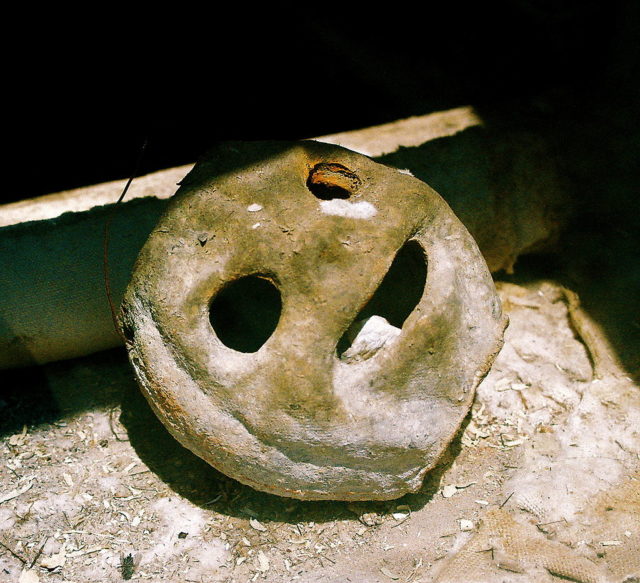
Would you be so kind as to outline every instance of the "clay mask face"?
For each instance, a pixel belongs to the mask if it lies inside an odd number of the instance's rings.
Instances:
[[[470,406],[475,389],[500,349],[505,322],[489,271],[473,240],[439,195],[421,181],[342,148],[313,142],[226,144],[209,153],[187,177],[140,254],[122,309],[122,327],[139,384],[159,417],[178,441],[221,471],[260,490],[301,499],[391,499],[419,489],[425,472],[432,468],[457,431]]]

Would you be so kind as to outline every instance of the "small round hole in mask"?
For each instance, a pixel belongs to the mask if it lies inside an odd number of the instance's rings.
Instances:
[[[312,168],[307,179],[307,187],[316,197],[322,200],[343,199],[347,199],[357,190],[361,183],[360,178],[352,171],[343,165],[336,163],[319,163]]]
[[[282,304],[280,292],[272,283],[263,277],[256,275],[249,275],[231,282],[222,288],[211,302],[209,314],[210,323],[221,342],[226,346],[239,352],[250,353],[256,352],[269,338],[276,329],[282,309]]]

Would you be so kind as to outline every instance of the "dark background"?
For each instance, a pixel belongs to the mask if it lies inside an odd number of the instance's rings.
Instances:
[[[2,203],[130,175],[144,139],[149,139],[140,171],[145,172],[190,162],[216,141],[230,139],[275,139],[303,138],[363,127],[466,104],[494,108],[513,101],[542,107],[560,95],[565,107],[576,108],[607,96],[635,100],[637,2],[564,2],[516,0],[470,10],[459,3],[442,9],[428,3],[420,3],[420,14],[398,5],[377,9],[348,10],[334,5],[291,9],[212,5],[200,11],[177,5],[139,17],[122,8],[101,9],[25,13],[5,25],[16,38],[5,52],[5,96],[3,133],[9,156],[3,178]]]

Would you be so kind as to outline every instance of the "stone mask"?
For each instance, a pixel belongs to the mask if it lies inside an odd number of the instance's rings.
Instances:
[[[458,430],[471,405],[474,392],[500,348],[506,323],[489,271],[473,239],[438,194],[416,178],[339,147],[310,142],[227,143],[206,154],[187,177],[140,253],[122,308],[121,325],[140,386],[160,420],[181,443],[220,471],[259,490],[300,499],[374,500],[393,499],[420,488],[425,473],[434,466]]]

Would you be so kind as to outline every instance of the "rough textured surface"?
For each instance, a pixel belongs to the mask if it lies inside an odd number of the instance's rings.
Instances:
[[[392,499],[420,488],[425,471],[433,467],[457,431],[471,403],[476,386],[486,374],[501,344],[505,321],[488,269],[475,243],[444,201],[423,182],[342,148],[313,142],[294,143],[226,144],[204,158],[189,175],[142,250],[123,304],[123,330],[137,378],[156,413],[178,440],[221,471],[263,491],[304,499]],[[282,310],[274,330],[264,344],[234,350],[222,322],[230,307],[215,302],[233,284],[253,278],[261,285],[269,281],[280,293]],[[341,349],[340,339],[353,325],[361,329],[350,348]],[[418,287],[414,305],[402,306],[411,287]],[[253,304],[266,303],[266,292],[254,293]],[[252,311],[240,310],[251,329]],[[411,282],[426,267],[426,281]]]
[[[504,503],[486,513],[473,536],[460,538],[458,545],[436,570],[434,582],[477,581],[527,582],[532,581],[555,581],[557,577],[581,583],[636,581],[640,575],[640,483],[638,479],[640,444],[640,392],[619,364],[599,326],[582,309],[575,293],[550,282],[540,282],[523,287],[511,284],[498,285],[511,321],[505,340],[505,347],[488,377],[478,390],[477,400],[462,440],[471,447],[509,447],[519,454],[505,466],[503,486]]]

